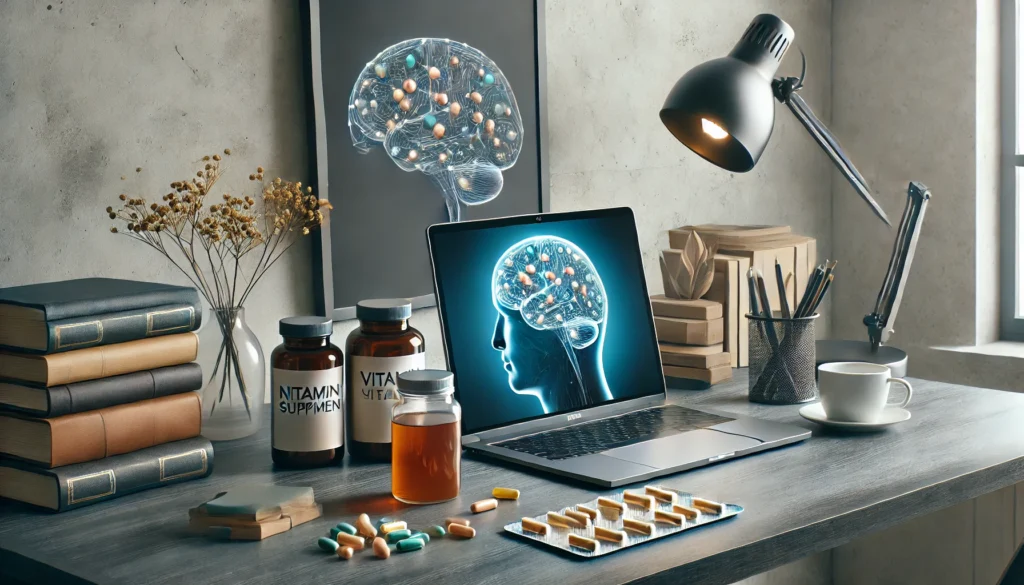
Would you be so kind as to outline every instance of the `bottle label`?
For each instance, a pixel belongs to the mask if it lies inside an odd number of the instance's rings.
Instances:
[[[411,355],[396,357],[383,357],[349,356],[350,382],[352,386],[350,410],[350,421],[353,439],[361,442],[374,443],[391,443],[391,431],[392,409],[398,401],[397,388],[397,378],[400,373],[408,371],[425,369],[425,352]]]
[[[344,416],[343,401],[344,391],[343,368],[339,366],[328,370],[300,371],[273,368],[272,373],[272,403],[273,447],[280,450],[300,452],[312,452],[338,448],[344,444]]]

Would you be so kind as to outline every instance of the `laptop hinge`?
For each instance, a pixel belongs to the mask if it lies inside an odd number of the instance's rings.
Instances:
[[[475,435],[468,435],[463,437],[462,438],[462,444],[465,445],[480,442],[480,438]]]

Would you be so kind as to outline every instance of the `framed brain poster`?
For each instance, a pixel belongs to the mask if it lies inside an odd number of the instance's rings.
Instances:
[[[311,156],[319,195],[329,199],[334,208],[317,241],[313,258],[318,311],[339,320],[354,318],[354,304],[368,298],[411,298],[416,308],[435,304],[425,230],[431,224],[545,212],[548,185],[543,118],[544,75],[543,4],[541,0],[397,0],[391,2],[311,0],[305,6]]]

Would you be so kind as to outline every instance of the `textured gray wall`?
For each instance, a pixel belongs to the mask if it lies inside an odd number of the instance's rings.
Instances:
[[[230,145],[235,151],[226,188],[244,189],[249,168],[262,163],[272,175],[302,179],[307,164],[298,15],[294,2],[284,0],[140,3],[114,0],[33,2],[0,1],[0,86],[5,94],[0,104],[0,182],[7,186],[0,196],[0,283],[24,283],[94,275],[185,282],[156,252],[111,234],[102,210],[122,191],[159,196],[169,181],[183,176],[205,151]],[[655,253],[667,244],[666,229],[687,223],[787,223],[819,239],[819,255],[827,256],[831,247],[829,165],[796,123],[780,108],[775,134],[757,169],[743,176],[708,165],[677,143],[661,125],[657,113],[669,88],[682,73],[703,60],[726,53],[755,14],[769,9],[791,22],[809,59],[808,100],[829,120],[831,6],[829,0],[794,0],[714,2],[551,0],[547,3],[549,146],[552,209],[561,210],[630,204],[636,209],[651,289],[660,290]],[[267,351],[278,343],[276,321],[282,316],[308,312],[313,308],[307,246],[303,243],[271,271],[249,303],[249,321]],[[435,310],[419,311],[413,322],[427,334],[431,365],[444,365]],[[792,52],[782,69],[794,74],[800,65]],[[355,323],[338,323],[338,334],[346,334]]]
[[[881,204],[897,220],[904,206],[907,181],[920,180],[933,190],[892,343],[909,351],[911,375],[987,387],[1024,390],[1018,357],[994,356],[942,349],[994,342],[997,338],[998,287],[998,0],[935,0],[924,5],[914,0],[835,0],[833,4],[833,127],[847,151],[879,195]],[[873,218],[865,205],[839,177],[833,177],[833,231],[835,253],[843,268],[834,288],[834,330],[838,338],[867,339],[861,319],[872,308],[888,262],[895,233]]]
[[[271,175],[300,179],[307,169],[306,135],[298,11],[293,2],[138,2],[109,0],[24,2],[0,0],[0,185],[0,284],[9,285],[94,276],[188,283],[157,251],[108,232],[111,223],[102,211],[123,192],[159,199],[170,181],[189,176],[202,155],[230,145],[234,151],[223,189],[234,192],[247,186],[250,169],[261,163]],[[249,321],[268,353],[277,343],[277,318],[311,311],[309,247],[305,242],[295,248],[266,277],[248,305]]]

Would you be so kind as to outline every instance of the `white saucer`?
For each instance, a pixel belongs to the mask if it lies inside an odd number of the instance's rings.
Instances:
[[[883,409],[878,421],[873,423],[837,421],[828,419],[820,402],[801,407],[799,414],[806,419],[826,426],[850,431],[863,432],[877,431],[910,419],[912,413],[897,406],[889,406]]]

